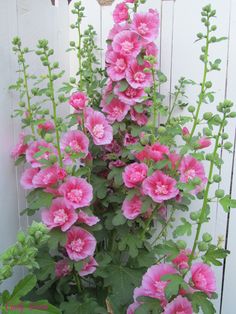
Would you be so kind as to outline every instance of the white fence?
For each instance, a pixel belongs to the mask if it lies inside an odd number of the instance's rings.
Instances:
[[[8,85],[18,77],[15,73],[17,66],[15,58],[11,51],[11,38],[17,34],[22,38],[24,45],[34,48],[37,40],[46,37],[56,52],[56,58],[66,70],[67,75],[74,72],[76,65],[75,60],[64,52],[74,35],[69,30],[69,21],[73,19],[69,14],[67,0],[59,0],[59,7],[52,7],[50,0],[0,0],[0,123],[0,203],[1,209],[0,232],[0,252],[15,241],[16,232],[28,224],[27,218],[20,217],[19,213],[25,206],[24,193],[18,184],[20,169],[15,169],[12,161],[9,157],[10,150],[17,137],[19,125],[9,117],[17,100],[8,92]],[[201,77],[201,64],[199,60],[200,49],[198,44],[194,44],[195,34],[201,30],[200,13],[202,6],[211,3],[217,11],[217,17],[218,33],[229,38],[228,42],[219,43],[212,48],[211,53],[213,59],[222,58],[221,73],[215,72],[211,78],[214,82],[214,89],[217,93],[216,101],[206,109],[213,112],[216,104],[226,98],[233,100],[236,105],[236,88],[234,76],[236,72],[236,0],[147,0],[145,7],[155,7],[161,14],[161,27],[160,36],[158,41],[160,53],[159,62],[161,70],[168,76],[168,82],[162,87],[162,92],[168,95],[181,75],[199,81]],[[236,214],[234,210],[228,217],[217,203],[211,208],[212,214],[212,220],[208,228],[214,236],[216,242],[219,235],[225,238],[225,245],[232,252],[223,268],[217,270],[219,299],[216,304],[218,314],[236,314],[234,302],[236,298],[235,286],[236,280],[236,247],[234,239],[236,232],[234,225],[236,221]],[[101,7],[96,0],[82,0],[86,9],[87,22],[96,28],[98,35],[98,44],[105,49],[106,36],[113,23],[111,13],[117,1],[111,6]],[[223,179],[221,184],[227,194],[231,193],[233,198],[236,198],[236,166],[234,154],[222,152],[225,165],[222,175]],[[39,73],[41,69],[37,56],[30,56],[31,70]],[[234,140],[235,138],[235,121],[227,125],[227,131]],[[195,92],[191,94],[190,101],[195,101]],[[104,52],[101,52],[101,61],[104,62]],[[13,280],[21,276],[20,270]],[[166,103],[170,101],[169,96]]]

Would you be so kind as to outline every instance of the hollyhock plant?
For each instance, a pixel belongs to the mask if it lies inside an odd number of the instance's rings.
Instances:
[[[29,168],[25,170],[24,171],[21,177],[20,182],[22,187],[27,190],[30,189],[35,188],[34,184],[33,183],[33,179],[35,175],[39,172],[39,169],[35,168]]]
[[[163,314],[172,314],[179,313],[188,314],[192,314],[193,312],[192,306],[188,299],[181,296],[179,296],[176,298],[166,306]]]
[[[111,50],[112,51],[107,51],[106,55],[107,71],[108,74],[110,78],[114,81],[119,81],[125,78],[126,76],[126,71],[128,66],[128,62],[126,57],[118,52],[115,52]]]
[[[31,143],[26,151],[26,159],[28,163],[30,163],[33,168],[43,167],[41,166],[43,165],[42,162],[44,160],[49,160],[50,156],[55,156],[57,153],[55,148],[51,143],[47,143],[47,142],[43,140],[39,140]],[[39,154],[38,156],[36,155]]]
[[[66,177],[66,173],[64,169],[60,169],[57,165],[53,165],[53,166],[43,169],[42,169],[34,175],[33,180],[32,178],[32,183],[34,187],[40,187],[42,188],[54,185],[55,184],[60,180],[62,180]]]
[[[140,53],[141,49],[141,44],[139,38],[139,36],[134,32],[128,30],[124,30],[124,31],[118,33],[114,38],[112,42],[112,46],[115,52],[119,53],[122,55],[130,58],[135,57]]]
[[[130,86],[128,86],[123,92],[119,84],[117,84],[114,89],[114,93],[117,95],[120,100],[126,104],[131,106],[142,101],[142,99],[145,95],[145,93],[144,89],[141,88],[135,89]]]
[[[44,123],[38,124],[38,127],[39,129],[47,131],[47,132],[53,130],[55,127],[54,123],[51,121],[45,121]]]
[[[85,154],[84,155],[84,157],[86,157],[88,153],[89,144],[89,140],[86,135],[82,132],[78,130],[72,130],[74,131],[69,131],[62,136],[60,144],[62,150],[67,152],[70,155],[74,153],[76,154],[81,153]]]
[[[113,12],[113,18],[115,23],[120,23],[125,21],[128,20],[129,16],[128,9],[127,5],[124,3],[118,3]]]
[[[213,271],[209,265],[200,262],[192,265],[191,270],[191,280],[192,284],[195,289],[200,290],[208,294],[214,293],[216,290],[216,279]]]
[[[133,163],[127,166],[126,166],[122,175],[125,186],[129,188],[132,188],[138,185],[143,182],[147,175],[148,169],[147,165],[143,163]]]
[[[78,216],[78,222],[83,223],[89,226],[92,226],[98,223],[100,220],[99,218],[95,216],[91,216],[84,212],[85,211],[80,210]]]
[[[130,108],[130,106],[122,102],[118,99],[117,98],[113,98],[111,102],[103,107],[102,111],[107,114],[107,119],[110,123],[114,123],[116,121],[120,122],[124,119],[128,112]]]
[[[146,72],[145,69],[147,69],[149,65],[147,64],[149,63],[144,63],[143,65],[139,65],[137,61],[135,60],[131,62],[130,62],[129,66],[126,72],[126,78],[129,85],[135,89],[139,88],[143,88],[150,87],[152,84],[152,76],[150,72]]]
[[[88,99],[85,93],[81,92],[76,92],[72,94],[69,100],[69,103],[76,111],[85,109]]]
[[[130,199],[125,199],[122,206],[122,210],[124,217],[130,220],[132,220],[139,216],[141,213],[142,206],[142,202],[139,196],[135,195],[129,200]]]
[[[11,157],[13,158],[17,158],[21,155],[25,154],[26,151],[28,147],[28,144],[25,143],[25,135],[24,133],[20,133],[18,142],[12,150],[11,153]]]
[[[58,261],[55,266],[55,271],[56,277],[61,278],[67,276],[69,273],[70,275],[71,270],[67,260],[65,259]]]
[[[198,144],[198,146],[199,144],[198,149],[203,149],[209,147],[211,144],[211,140],[209,138],[203,137],[199,139]]]
[[[95,259],[91,256],[90,258],[89,256],[89,261],[84,263],[84,264],[82,268],[79,272],[79,275],[82,277],[86,276],[95,272],[96,270],[96,266],[97,268],[98,264]]]

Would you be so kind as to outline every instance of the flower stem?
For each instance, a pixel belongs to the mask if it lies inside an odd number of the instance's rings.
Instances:
[[[158,114],[158,104],[156,91],[157,89],[157,84],[155,76],[155,70],[156,69],[152,68],[153,85],[153,114],[152,131],[153,136],[155,139],[156,135],[157,122]]]
[[[80,91],[82,91],[83,87],[82,72],[82,66],[81,49],[81,43],[82,39],[81,30],[80,18],[79,14],[81,13],[78,13],[78,27],[77,25],[78,31],[78,49],[77,47],[78,52],[77,54],[79,65],[79,85],[78,83]]]

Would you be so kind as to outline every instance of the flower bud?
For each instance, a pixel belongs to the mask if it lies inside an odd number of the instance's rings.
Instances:
[[[53,140],[53,136],[50,134],[46,134],[45,137],[46,142],[51,143]]]
[[[225,144],[224,142],[224,147],[226,150],[230,150],[232,148],[233,144],[230,142],[226,142]]]
[[[205,242],[200,242],[198,245],[198,247],[199,251],[203,251],[201,252],[207,251],[208,247],[208,244]]]
[[[215,192],[216,199],[217,198],[223,198],[225,194],[224,190],[222,189],[217,189]]]
[[[235,118],[236,116],[236,112],[231,112],[229,115],[230,118]]]
[[[205,87],[207,88],[211,88],[212,86],[212,82],[208,81],[205,83]]]
[[[208,233],[207,232],[203,234],[202,238],[204,242],[208,242],[212,241],[212,236]]]
[[[220,175],[216,174],[213,176],[213,181],[217,183],[221,182],[221,180],[222,180]]]
[[[221,137],[222,137],[223,140],[225,140],[229,138],[229,135],[226,133],[222,133]]]
[[[178,247],[178,248],[182,250],[186,248],[187,246],[186,242],[183,240],[178,240],[176,243],[176,244]]]
[[[195,107],[193,106],[189,106],[188,109],[189,112],[192,113],[195,111]]]

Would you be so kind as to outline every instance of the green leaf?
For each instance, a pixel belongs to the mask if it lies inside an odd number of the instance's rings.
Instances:
[[[124,224],[126,223],[126,219],[121,212],[122,211],[118,211],[117,213],[112,220],[112,224],[115,226],[119,226]]]
[[[126,80],[123,80],[119,82],[119,87],[120,85],[119,91],[122,92],[123,92],[127,89],[129,85]]]
[[[229,253],[231,252],[222,248],[219,248],[214,245],[210,245],[207,251],[203,257],[202,255],[202,258],[205,263],[212,264],[216,266],[221,266],[222,264],[222,262],[218,260],[221,259],[225,259]]]
[[[53,195],[45,192],[41,189],[37,189],[35,190],[34,190],[27,195],[28,207],[28,208],[33,209],[39,209],[43,207],[47,207],[46,208],[50,207],[53,197]]]
[[[175,243],[171,240],[167,241],[166,241],[162,244],[157,245],[155,248],[156,253],[160,256],[162,256],[166,255],[168,259],[172,260],[173,259],[179,254],[179,249]]]
[[[15,166],[17,166],[24,162],[25,162],[25,157],[26,156],[22,155],[18,157],[15,162]]]
[[[236,199],[231,199],[231,196],[229,195],[224,196],[220,201],[219,201],[225,212],[228,213],[230,212],[230,208],[236,208]]]
[[[216,313],[216,311],[212,303],[208,300],[207,295],[202,292],[197,292],[195,293],[188,296],[188,297],[191,301],[193,309],[195,313],[199,313],[200,309],[202,310],[203,314],[212,314]]]
[[[96,196],[100,199],[104,199],[106,197],[108,190],[107,188],[108,186],[107,180],[103,178],[99,177],[95,175],[93,175],[91,179],[91,183],[93,186],[93,191]]]
[[[42,281],[47,279],[49,276],[54,275],[55,271],[55,263],[53,259],[48,253],[48,251],[44,250],[46,251],[41,251],[40,254],[38,254],[36,261],[39,265],[39,271],[38,269],[35,273],[38,279]],[[53,247],[49,245],[50,249],[51,248]],[[51,239],[48,241],[52,241]],[[57,241],[56,243],[58,243]]]
[[[148,314],[150,313],[155,314],[159,314],[163,312],[163,310],[160,304],[160,300],[152,298],[146,297],[138,297],[138,301],[142,302],[144,304],[141,304],[135,312],[135,314]]]
[[[174,296],[178,295],[180,288],[187,290],[189,287],[182,277],[181,276],[177,274],[172,274],[174,275],[166,275],[161,278],[161,280],[165,281],[167,280],[169,281],[168,284],[165,289],[165,294],[167,299],[171,299]]]
[[[11,302],[9,303],[14,303],[18,301],[20,298],[24,296],[28,293],[35,287],[37,281],[35,275],[30,274],[28,275],[20,281],[18,283],[15,287],[9,301]]]
[[[186,234],[189,236],[192,234],[192,227],[191,223],[188,222],[185,218],[181,218],[181,220],[183,224],[179,226],[174,230],[173,234],[174,238],[176,238],[182,236]]]
[[[62,246],[64,246],[66,242],[66,233],[65,233],[58,229],[54,229],[49,232],[50,239],[49,237],[48,245],[50,249],[57,249],[59,243]]]

